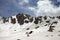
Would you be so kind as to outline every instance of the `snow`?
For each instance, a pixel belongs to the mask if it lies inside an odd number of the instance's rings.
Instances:
[[[3,23],[1,23],[3,21],[0,21],[0,36],[0,40],[18,40],[16,39],[25,40],[60,40],[60,36],[58,36],[60,33],[57,31],[60,31],[60,21],[58,19],[54,19],[50,21],[52,22],[57,20],[58,22],[57,26],[55,23],[54,25],[57,27],[53,28],[55,29],[54,32],[52,32],[46,31],[49,29],[49,25],[47,26],[43,26],[47,23],[45,21],[40,24],[35,24],[32,22],[31,24],[30,22],[26,24],[25,22],[24,25],[19,25],[18,23],[14,24],[10,23],[11,22],[7,23],[9,22]],[[29,36],[28,38],[26,32],[31,32],[29,31],[33,31],[33,33],[29,35]],[[36,27],[39,26],[39,28],[37,29],[34,28]],[[30,30],[26,30],[26,28],[30,28]],[[49,20],[51,19],[46,19]],[[14,32],[14,30],[15,30],[15,31]]]

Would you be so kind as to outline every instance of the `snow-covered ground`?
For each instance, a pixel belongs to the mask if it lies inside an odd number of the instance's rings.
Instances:
[[[7,23],[2,23],[2,20],[0,20],[0,40],[60,40],[60,20],[56,19],[49,19],[47,20],[51,20],[51,24],[53,21],[58,21],[58,23],[53,25],[57,27],[53,28],[56,29],[52,32],[47,31],[49,30],[49,25],[45,26],[43,26],[47,23],[45,21],[40,24],[41,23],[37,24],[32,23],[34,22],[30,23],[27,24],[25,22],[24,25],[19,25],[18,23],[14,24],[6,22]],[[31,32],[29,31],[33,31],[31,35],[30,33],[29,36],[27,36],[28,34],[25,33],[27,32]],[[39,28],[35,29],[35,27],[36,27],[39,26]],[[29,30],[25,30],[28,28],[29,28]]]

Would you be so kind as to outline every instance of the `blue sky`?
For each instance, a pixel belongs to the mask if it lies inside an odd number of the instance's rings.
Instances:
[[[27,13],[27,14],[30,14],[30,15],[35,16],[38,14],[39,15],[39,13],[42,15],[45,15],[45,12],[42,13],[42,11],[38,8],[38,2],[41,1],[41,0],[0,0],[0,16],[5,16],[5,17],[8,17],[13,15],[16,15],[17,13]],[[57,0],[48,0],[48,1],[51,1],[51,4],[54,5],[55,7],[57,7],[57,10],[59,8],[59,5],[60,5],[60,1],[58,0],[58,1]],[[41,12],[37,13],[38,12],[38,10],[41,11]],[[42,0],[46,2],[46,0]],[[49,13],[48,15],[50,15]],[[38,8],[38,9],[37,8]],[[37,13],[37,14],[36,13]]]

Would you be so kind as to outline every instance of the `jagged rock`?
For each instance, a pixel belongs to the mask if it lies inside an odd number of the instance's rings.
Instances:
[[[3,17],[2,16],[3,22],[3,23],[8,22],[9,22],[9,18]]]
[[[36,27],[34,28],[36,29],[40,27],[38,26]]]
[[[55,19],[54,15],[53,17],[50,16],[48,16],[52,19]]]
[[[29,34],[32,34],[33,31],[30,31]]]
[[[47,18],[47,16],[44,16],[44,20],[48,19]]]
[[[33,20],[33,17],[29,19],[30,22],[34,21]]]
[[[50,23],[50,20],[47,20],[46,23]]]
[[[38,18],[35,18],[35,19],[34,23],[37,24],[38,24]]]
[[[58,22],[59,21],[54,21],[53,24],[57,24]]]
[[[60,19],[60,16],[57,16],[58,19]]]
[[[49,30],[47,31],[52,32],[53,32],[54,29],[52,28],[56,26],[50,26]]]
[[[11,23],[15,24],[16,23],[16,19],[11,17]]]
[[[29,21],[25,20],[24,23],[29,23]]]

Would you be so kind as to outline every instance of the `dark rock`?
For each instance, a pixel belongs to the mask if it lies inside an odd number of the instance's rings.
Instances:
[[[38,21],[34,21],[35,24],[38,24]]]
[[[47,18],[47,16],[44,16],[44,20],[48,19]]]
[[[45,26],[49,25],[47,24],[43,25]]]
[[[9,18],[2,17],[3,21],[4,22],[2,23],[9,22]]]
[[[16,23],[16,19],[11,17],[11,23],[15,24]]]
[[[24,23],[29,23],[29,21],[25,20]]]
[[[51,25],[48,31],[50,32],[54,32],[52,31],[54,30],[52,26]]]
[[[17,14],[16,17],[19,24],[22,25],[24,24],[24,18],[25,18],[23,14]]]
[[[50,20],[49,20],[47,21],[46,22],[46,23],[50,23]]]
[[[21,19],[18,23],[21,25],[25,24],[24,23],[23,19],[22,21]]]
[[[51,26],[53,28],[56,26]]]
[[[35,18],[35,19],[34,23],[37,24],[38,24],[38,18]]]
[[[19,40],[21,39],[16,39]]]
[[[55,21],[54,20],[53,24],[57,24],[59,22]]]
[[[38,26],[36,27],[34,28],[36,29],[40,27]]]
[[[27,30],[31,29],[29,28],[25,29]]]
[[[58,19],[60,19],[60,16],[57,16]]]
[[[54,15],[53,17],[48,16],[52,19],[55,19]]]
[[[33,20],[33,17],[29,19],[30,22],[34,21]]]
[[[33,32],[34,31],[30,31],[29,34],[32,34]]]
[[[24,14],[28,17],[32,17],[30,15],[26,14]]]
[[[42,18],[42,16],[38,16],[38,18]]]

